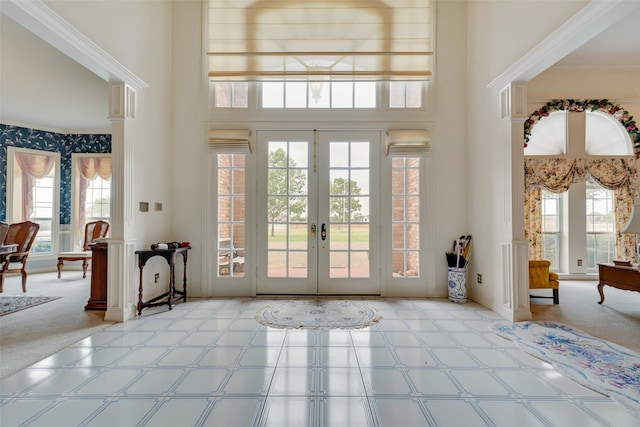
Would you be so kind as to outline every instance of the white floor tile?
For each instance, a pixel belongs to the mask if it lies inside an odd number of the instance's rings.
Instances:
[[[209,414],[207,414],[202,425],[208,427],[233,426],[245,426],[249,427],[257,425],[260,413],[264,404],[264,398],[239,398],[226,397],[216,399],[212,408]]]
[[[264,427],[292,427],[299,426],[301,427],[317,425],[315,418],[315,399],[311,398],[285,397],[268,397],[266,403],[259,426]]]
[[[335,427],[373,427],[374,423],[367,399],[364,397],[330,397],[319,400],[319,419],[318,426]]]
[[[405,399],[379,398],[377,397],[370,400],[373,407],[374,418],[378,426],[383,427],[415,426],[416,427],[429,426],[430,424],[421,408],[420,404],[417,400]],[[457,424],[460,426],[464,424]]]
[[[115,324],[35,364],[0,381],[0,425],[22,425],[154,426],[174,425],[231,426],[303,426],[356,427],[485,426],[562,426],[566,425],[628,427],[640,425],[640,420],[624,410],[619,404],[562,376],[549,364],[526,353],[488,330],[489,323],[502,318],[474,303],[454,304],[444,298],[430,300],[365,298],[384,317],[378,324],[358,330],[289,330],[268,328],[255,322],[255,312],[274,301],[267,298],[238,298],[198,299],[176,305],[172,311],[160,306],[122,324]]]

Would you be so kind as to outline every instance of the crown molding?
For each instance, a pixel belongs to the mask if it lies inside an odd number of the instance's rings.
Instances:
[[[106,81],[122,81],[136,90],[148,87],[148,84],[111,56],[51,9],[40,0],[2,0],[0,4],[0,11],[8,16],[42,39],[94,73]]]
[[[525,82],[529,81],[612,25],[640,7],[640,1],[616,0],[592,1],[576,14],[491,82],[486,86],[491,89],[501,89],[513,82]]]
[[[0,121],[0,125],[4,125],[8,126],[17,127],[36,130],[53,133],[64,135],[110,135],[113,131],[110,129],[70,129],[56,128],[15,121],[7,120]]]

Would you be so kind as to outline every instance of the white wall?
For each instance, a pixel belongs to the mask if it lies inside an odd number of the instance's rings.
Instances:
[[[522,150],[522,143],[516,140],[511,147],[509,129],[503,129],[499,117],[499,93],[487,87],[494,79],[589,2],[567,1],[541,2],[517,1],[472,1],[468,3],[467,28],[467,131],[467,176],[469,232],[473,235],[474,245],[469,279],[469,294],[473,300],[496,310],[505,299],[506,280],[501,263],[501,246],[520,236],[514,235],[510,194],[511,174],[511,150]],[[483,284],[477,284],[475,276],[479,273],[483,275]]]
[[[203,267],[207,262],[203,257],[203,246],[207,240],[203,233],[203,224],[202,213],[204,208],[202,189],[207,178],[204,167],[205,149],[205,142],[203,116],[203,103],[206,99],[203,72],[202,21],[202,2],[197,0],[175,2],[173,6],[173,125],[171,162],[177,177],[172,183],[173,208],[171,221],[174,235],[190,242],[193,248],[189,261],[190,266],[189,270],[192,296],[201,295]]]
[[[433,151],[431,163],[434,173],[428,177],[433,179],[433,194],[429,194],[429,204],[435,208],[435,225],[436,253],[427,255],[436,258],[437,273],[436,278],[437,296],[444,297],[448,296],[446,252],[451,250],[453,240],[463,235],[473,234],[468,224],[469,210],[467,181],[469,172],[468,167],[468,142],[466,126],[467,119],[466,96],[467,90],[465,77],[468,68],[466,60],[467,28],[465,24],[466,18],[466,2],[437,2],[436,9],[437,30],[436,39],[436,69],[434,75],[436,98],[436,135],[433,142]],[[477,246],[478,242],[473,235],[471,260],[475,260],[475,253],[482,249]]]
[[[171,219],[173,209],[172,182],[180,178],[178,170],[173,167],[172,150],[174,142],[172,136],[172,1],[144,0],[140,1],[46,1],[47,5],[128,69],[147,83],[148,87],[137,92],[137,118],[127,124],[125,138],[131,146],[133,161],[132,180],[124,184],[133,190],[131,203],[133,204],[131,228],[133,235],[124,237],[136,240],[136,249],[147,249],[151,243],[178,240],[188,240],[173,234]],[[167,270],[163,259],[157,258],[150,260],[145,269],[149,277],[156,271],[166,276]],[[150,202],[149,212],[139,212],[138,205],[141,201]],[[160,291],[160,287],[147,286],[146,289],[151,296]],[[154,211],[155,202],[163,203],[163,211]],[[166,277],[161,277],[160,284],[166,285]]]

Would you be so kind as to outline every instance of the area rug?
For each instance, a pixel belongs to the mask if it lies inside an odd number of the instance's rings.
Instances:
[[[376,309],[360,302],[341,300],[332,300],[328,301],[320,300],[309,301],[299,300],[288,300],[275,303],[267,306],[258,311],[255,318],[260,323],[269,327],[285,329],[360,329],[377,323],[381,318]]]
[[[30,297],[26,296],[22,297],[8,297],[2,296],[0,299],[0,316],[6,315],[22,310],[39,305],[55,300],[61,297],[44,297],[46,296]]]
[[[554,322],[530,322],[496,323],[489,326],[492,331],[504,338],[511,340],[526,352],[552,364],[556,370],[582,385],[607,396],[622,405],[635,416],[640,418],[640,354],[612,343],[594,337],[566,325]]]

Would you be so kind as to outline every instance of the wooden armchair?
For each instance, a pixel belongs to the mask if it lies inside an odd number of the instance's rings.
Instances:
[[[535,298],[553,298],[554,305],[559,303],[559,279],[557,274],[553,272],[550,272],[550,268],[551,262],[547,260],[529,260],[529,289],[552,289],[553,295],[552,297],[538,296],[531,296]]]
[[[0,292],[3,292],[4,283],[6,274],[19,273],[22,275],[22,286],[23,292],[26,292],[26,282],[27,278],[26,263],[31,247],[39,230],[40,225],[34,222],[28,221],[10,224],[2,245],[8,245],[17,244],[17,251],[12,253],[0,255],[1,270],[0,273]]]
[[[5,222],[1,222],[0,220],[0,243],[3,243],[6,236],[8,232],[9,226],[9,224]]]
[[[108,232],[109,224],[107,221],[97,220],[85,224],[83,247],[83,251],[69,252],[60,252],[58,255],[58,264],[57,262],[58,278],[60,279],[63,266],[65,261],[69,262],[74,261],[82,261],[83,274],[83,278],[86,278],[86,274],[88,267],[88,261],[93,257],[89,245],[99,238],[104,238]]]

